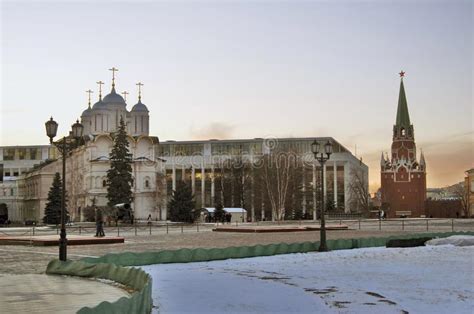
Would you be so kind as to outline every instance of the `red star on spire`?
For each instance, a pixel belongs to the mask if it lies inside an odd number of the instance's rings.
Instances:
[[[405,72],[402,70],[399,74],[402,79],[405,75]]]

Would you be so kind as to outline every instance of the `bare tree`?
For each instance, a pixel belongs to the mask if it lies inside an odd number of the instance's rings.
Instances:
[[[462,182],[459,183],[451,186],[448,189],[452,194],[453,195],[460,200],[461,204],[462,215],[463,217],[467,217],[468,216],[469,208],[469,194],[468,190]]]
[[[262,156],[260,174],[272,211],[272,220],[281,220],[285,219],[286,207],[288,204],[287,199],[291,193],[291,187],[293,180],[296,180],[298,165],[299,161],[296,154],[291,151],[273,151],[272,153]]]
[[[362,169],[355,168],[351,168],[350,172],[351,176],[351,180],[348,185],[349,195],[349,199],[348,203],[351,211],[362,213],[363,212],[368,213],[370,209],[370,194],[368,189],[368,185],[367,178],[364,173]]]

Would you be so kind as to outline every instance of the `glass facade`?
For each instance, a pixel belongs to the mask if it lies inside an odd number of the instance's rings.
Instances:
[[[259,155],[262,153],[262,142],[237,142],[233,143],[219,142],[212,142],[211,147],[211,151],[212,155]]]
[[[15,149],[13,148],[8,148],[3,150],[3,160],[7,161],[14,160],[15,158]]]

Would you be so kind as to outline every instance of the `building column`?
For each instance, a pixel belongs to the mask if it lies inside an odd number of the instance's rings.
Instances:
[[[173,165],[172,170],[172,190],[175,191],[176,189],[176,170],[175,165]]]
[[[324,177],[323,184],[324,198],[327,202],[327,175],[326,168],[326,164],[325,162],[323,169],[323,179]]]
[[[255,196],[254,187],[254,171],[252,166],[251,182],[250,180],[251,188],[251,222],[255,222],[255,207],[254,200]]]
[[[214,202],[215,198],[215,180],[214,165],[211,165],[211,207],[215,206]]]
[[[333,170],[334,168],[333,174],[334,182],[333,186],[334,196],[334,205],[336,209],[338,207],[337,200],[337,163],[338,162],[334,161]]]
[[[302,204],[302,209],[303,217],[306,213],[306,192],[305,175],[305,166],[303,166],[302,171],[302,189],[303,193]]]
[[[192,193],[194,196],[195,192],[195,170],[194,166],[192,166],[191,173],[191,183]]]
[[[349,169],[350,165],[347,161],[345,164],[344,162],[344,204],[345,212],[348,213],[352,210],[351,209],[349,206],[349,198],[351,197],[349,187],[350,173]]]
[[[204,207],[206,206],[205,197],[205,168],[203,163],[201,171],[201,197],[202,203],[201,201],[201,206]]]
[[[313,163],[313,220],[316,221],[317,219],[317,200],[316,196],[317,194],[316,175],[316,165],[317,164]]]

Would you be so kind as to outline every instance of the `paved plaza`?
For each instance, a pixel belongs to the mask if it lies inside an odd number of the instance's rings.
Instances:
[[[84,306],[93,307],[104,301],[112,302],[122,297],[129,295],[126,291],[118,287],[91,279],[77,278],[39,274],[28,274],[20,275],[0,274],[0,312],[5,313],[74,313]]]

